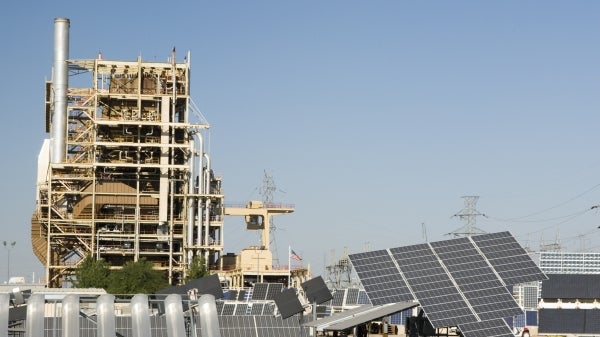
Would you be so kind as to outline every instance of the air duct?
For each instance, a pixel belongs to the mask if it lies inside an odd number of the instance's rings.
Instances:
[[[54,107],[51,120],[51,163],[60,163],[65,160],[67,127],[67,99],[68,77],[68,66],[67,62],[69,54],[69,34],[70,20],[65,18],[56,18],[54,21],[55,25],[54,34],[54,62],[53,77],[54,99]]]

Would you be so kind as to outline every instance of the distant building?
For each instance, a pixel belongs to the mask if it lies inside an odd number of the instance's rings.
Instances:
[[[540,261],[539,266],[542,271],[547,274],[600,274],[600,252],[571,252],[549,251],[547,252],[540,252]]]

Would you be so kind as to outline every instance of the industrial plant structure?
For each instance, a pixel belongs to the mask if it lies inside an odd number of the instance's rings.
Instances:
[[[48,287],[61,287],[70,283],[78,265],[87,256],[105,260],[114,269],[143,258],[168,275],[169,284],[182,284],[193,259],[199,256],[211,273],[217,273],[232,286],[241,287],[250,280],[254,283],[271,279],[290,283],[290,277],[297,277],[298,283],[309,275],[308,269],[302,268],[292,273],[289,266],[283,270],[273,270],[271,253],[268,244],[270,215],[293,212],[293,206],[270,203],[250,202],[244,207],[232,207],[228,214],[245,216],[248,230],[263,230],[263,245],[251,248],[252,254],[223,254],[223,218],[226,213],[221,178],[213,173],[210,158],[205,148],[206,131],[210,126],[190,98],[190,52],[186,54],[182,62],[177,62],[175,47],[166,62],[126,61],[105,60],[100,53],[95,59],[69,59],[69,19],[57,18],[54,22],[54,57],[52,79],[45,84],[46,131],[50,136],[44,143],[39,154],[35,209],[31,221],[32,249],[46,269],[46,283]],[[76,83],[88,83],[85,87],[70,86],[70,77],[76,77]]]
[[[184,62],[177,62],[174,48],[168,62],[123,61],[104,60],[101,55],[91,60],[69,60],[69,19],[55,19],[53,77],[46,84],[46,130],[51,136],[43,144],[38,160],[37,203],[32,219],[31,229],[33,250],[46,269],[47,286],[58,287],[68,281],[78,263],[88,254],[105,260],[115,267],[144,258],[154,264],[155,268],[167,271],[171,284],[181,282],[185,276],[187,267],[194,256],[202,256],[210,268],[215,269],[222,253],[223,196],[220,177],[214,175],[204,146],[203,133],[209,126],[195,109],[190,97],[190,71],[189,54]],[[78,88],[69,86],[69,76],[91,74],[90,87]],[[193,116],[201,121],[192,123]]]

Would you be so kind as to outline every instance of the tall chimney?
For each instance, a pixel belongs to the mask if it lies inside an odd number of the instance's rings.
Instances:
[[[53,77],[54,99],[54,109],[52,113],[51,124],[51,163],[60,163],[65,161],[67,129],[67,99],[68,77],[68,67],[67,62],[69,55],[69,34],[70,20],[66,18],[55,18],[54,23],[54,58]]]

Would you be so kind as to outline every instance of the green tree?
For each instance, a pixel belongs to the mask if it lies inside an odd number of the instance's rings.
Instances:
[[[198,255],[194,256],[190,264],[185,281],[188,281],[194,279],[200,278],[208,275],[208,272],[206,266],[204,257],[201,255]]]
[[[94,258],[90,255],[86,256],[75,272],[76,279],[74,281],[75,287],[82,288],[100,288],[107,289],[110,272],[110,265],[102,259],[98,260]]]
[[[136,262],[129,262],[124,265],[122,269],[118,270],[114,270],[110,273],[107,291],[112,294],[134,294],[141,293],[150,294],[169,285],[166,275],[163,271],[153,269],[153,264],[144,258],[142,258]]]

